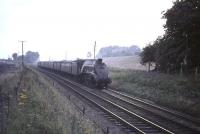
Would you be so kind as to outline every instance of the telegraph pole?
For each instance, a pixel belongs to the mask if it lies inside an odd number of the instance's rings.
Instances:
[[[94,58],[95,60],[95,56],[96,46],[96,42],[95,40],[94,49]]]
[[[24,66],[24,62],[23,49],[23,43],[26,41],[18,41],[22,43],[22,68]]]

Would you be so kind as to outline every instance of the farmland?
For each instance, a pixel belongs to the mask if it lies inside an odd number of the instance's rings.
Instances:
[[[148,69],[148,67],[140,64],[140,57],[136,55],[135,56],[131,56],[115,57],[111,57],[103,58],[103,60],[108,66],[112,68],[112,67],[116,68],[125,69],[142,70],[144,70],[144,71]],[[150,68],[153,69],[153,68],[154,67]]]

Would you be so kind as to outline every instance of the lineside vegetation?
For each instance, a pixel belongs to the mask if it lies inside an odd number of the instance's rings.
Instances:
[[[200,75],[192,75],[188,76],[178,75],[171,75],[162,73],[150,72],[131,70],[130,70],[111,68],[110,71],[110,75],[112,79],[112,82],[111,87],[119,91],[121,91],[129,94],[135,96],[148,100],[150,100],[158,104],[177,110],[190,114],[198,118],[200,118],[200,103],[199,105],[200,99]]]
[[[17,73],[11,77],[4,76],[4,79],[1,79],[0,83],[3,94],[9,96],[9,104],[5,99],[4,104],[4,112],[5,116],[3,133],[12,134],[85,134],[102,133],[102,130],[95,124],[81,115],[80,111],[79,113],[72,103],[54,87],[53,87],[51,82],[46,79],[39,74],[29,69],[25,68],[21,77],[21,73]]]
[[[152,62],[156,65],[155,69],[160,72],[169,73],[173,73],[182,72],[188,74],[195,73],[199,73],[200,67],[200,30],[200,18],[199,20],[200,12],[200,0],[175,0],[172,8],[163,13],[163,18],[166,19],[166,23],[164,26],[165,30],[165,34],[159,37],[155,40],[153,44],[150,44],[144,48],[141,54],[141,64],[153,63]]]

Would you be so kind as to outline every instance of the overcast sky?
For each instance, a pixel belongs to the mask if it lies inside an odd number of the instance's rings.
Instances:
[[[8,58],[14,51],[21,55],[21,44],[18,40],[25,40],[24,46],[25,52],[28,50],[40,52],[40,60],[61,60],[67,58],[67,59],[86,58],[88,50],[89,51],[93,52],[93,46],[96,39],[97,42],[97,51],[102,47],[113,45],[125,46],[138,45],[141,49],[147,44],[155,40],[160,35],[164,33],[163,25],[165,24],[165,20],[161,19],[162,15],[161,12],[169,9],[172,5],[172,0],[0,0],[0,58]]]

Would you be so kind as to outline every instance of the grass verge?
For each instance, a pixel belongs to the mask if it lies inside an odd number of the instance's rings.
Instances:
[[[6,133],[11,134],[87,134],[102,133],[100,128],[95,124],[83,116],[77,110],[66,98],[65,96],[59,93],[55,87],[52,87],[50,82],[41,76],[37,73],[30,70],[26,68],[22,73],[23,75],[19,85],[19,74],[14,76],[9,80],[9,84],[3,84],[2,86],[4,91],[9,92],[10,99],[8,107],[9,107],[9,113],[7,121]]]
[[[110,75],[113,81],[111,85],[114,89],[130,94],[137,97],[150,100],[158,104],[177,110],[190,114],[198,118],[200,118],[200,102],[199,104],[200,98],[200,75],[192,76],[170,75],[152,72],[148,73],[143,71],[128,70],[112,68],[110,70]]]

